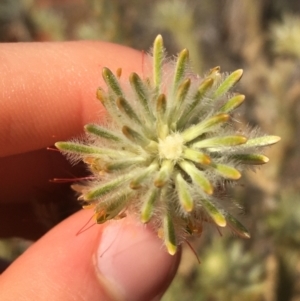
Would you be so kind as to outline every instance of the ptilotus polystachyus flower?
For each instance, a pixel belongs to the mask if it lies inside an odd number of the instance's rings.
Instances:
[[[159,34],[153,43],[151,72],[142,76],[135,73],[130,74],[129,81],[121,80],[121,68],[115,74],[107,68],[103,68],[103,78],[108,88],[97,90],[97,97],[106,109],[109,116],[105,126],[94,124],[85,125],[86,139],[81,142],[57,142],[56,147],[69,156],[71,160],[83,160],[89,167],[93,175],[92,179],[82,184],[72,186],[80,194],[79,198],[84,208],[93,208],[97,223],[103,223],[109,220],[126,216],[127,212],[138,215],[142,223],[151,223],[164,242],[170,254],[175,254],[179,244],[189,236],[201,232],[204,223],[212,223],[221,228],[227,226],[242,237],[250,237],[246,228],[224,208],[223,201],[219,188],[238,180],[244,167],[265,164],[269,159],[261,153],[263,148],[280,140],[277,136],[257,136],[257,131],[241,130],[231,114],[244,102],[245,96],[230,90],[242,78],[243,70],[237,70],[229,74],[222,74],[219,67],[213,68],[202,78],[192,72],[189,66],[188,50],[184,49],[174,61],[166,60],[162,37]]]

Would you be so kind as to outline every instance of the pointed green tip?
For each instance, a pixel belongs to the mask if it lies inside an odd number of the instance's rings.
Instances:
[[[111,73],[111,70],[109,68],[105,67],[103,67],[102,72],[103,77],[105,77]]]
[[[237,159],[240,163],[244,164],[253,165],[260,165],[265,164],[269,162],[269,158],[263,155],[259,154],[237,154],[239,155],[234,155],[233,158]]]
[[[189,50],[185,48],[185,49],[182,50],[179,55],[181,57],[188,58],[189,56]]]
[[[238,235],[243,238],[248,239],[250,238],[250,234],[248,230],[236,219],[228,213],[227,212],[226,220],[227,218],[228,225],[231,229],[232,231]]]
[[[269,162],[269,158],[265,156],[262,157],[262,162],[264,163],[268,163]]]
[[[110,69],[106,67],[103,67],[102,72],[102,76],[105,82],[107,83],[107,82],[112,75],[112,73]],[[103,96],[101,92],[102,92],[101,89],[98,89],[97,92],[97,98],[101,101],[103,100]]]
[[[140,219],[143,224],[145,224],[149,222],[149,220],[148,216],[141,215],[141,218]]]
[[[217,218],[214,220],[216,224],[220,227],[226,227],[227,223],[225,218],[221,217],[219,218]]]
[[[228,224],[224,215],[210,200],[204,199],[203,198],[202,203],[203,205],[208,214],[211,218],[216,224],[216,225],[220,227],[224,227]]]
[[[208,155],[204,154],[204,156],[202,158],[202,160],[198,160],[201,162],[198,162],[204,165],[208,165],[211,164],[211,159]]]
[[[154,44],[158,44],[156,43],[162,44],[163,43],[163,39],[161,34],[158,34],[155,39]]]
[[[281,139],[281,137],[277,136],[272,136],[272,139],[270,139],[270,143],[273,144],[274,144],[280,141]]]
[[[142,212],[141,216],[140,217],[141,222],[144,224],[148,223],[150,220],[152,215],[152,211],[149,212],[149,210],[147,211]]]
[[[213,187],[209,181],[207,184],[208,185],[202,186],[202,188],[208,195],[212,195],[214,191]]]
[[[204,192],[208,195],[212,195],[214,193],[214,189],[212,185],[208,179],[204,178],[199,180],[202,180],[199,182],[198,180],[198,184]]]
[[[191,212],[193,210],[194,206],[194,204],[192,203],[185,203],[184,205],[183,203],[184,210],[187,212]]]
[[[236,169],[230,166],[219,164],[217,164],[215,168],[216,168],[216,172],[217,170],[224,178],[232,180],[237,180],[241,178],[241,173]]]
[[[137,81],[138,79],[138,75],[134,72],[132,72],[129,77],[130,84],[131,83],[133,83]]]
[[[82,195],[81,194],[81,198],[85,201],[91,201],[95,198],[91,197],[91,195],[89,192],[88,194]]]
[[[217,226],[222,227],[226,227],[227,223],[225,216],[219,211],[214,211],[216,212],[210,211],[212,212],[209,212],[211,217],[216,224]]]
[[[245,239],[250,239],[251,237],[250,233],[246,232],[243,233]]]
[[[169,254],[173,256],[174,255],[175,255],[177,250],[177,246],[168,241],[165,242],[167,243],[165,243]]]
[[[243,73],[243,69],[238,69],[233,72],[235,75],[237,80],[238,78],[238,80],[242,77]]]
[[[156,180],[154,182],[155,187],[160,188],[162,188],[166,183],[167,182],[160,179]]]
[[[64,149],[64,143],[66,142],[57,142],[54,144],[57,149],[62,150]]]
[[[158,34],[154,41],[153,48],[154,56],[156,52],[156,54],[157,54],[163,50],[163,39],[162,35],[159,34],[159,36]]]
[[[275,144],[281,140],[281,137],[277,136],[269,135],[271,136],[264,136],[252,139],[254,140],[256,139],[261,142],[261,144],[257,146],[264,146],[271,145]]]
[[[230,179],[234,180],[237,180],[241,178],[241,173],[239,171],[235,171],[235,173],[232,173],[232,178]]]
[[[244,144],[247,146],[255,146],[259,147],[264,146],[262,147],[272,145],[280,141],[282,139],[278,136],[268,135],[267,136],[263,136],[250,139]]]

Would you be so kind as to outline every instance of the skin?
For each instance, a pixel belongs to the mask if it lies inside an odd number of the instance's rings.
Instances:
[[[81,134],[84,125],[90,122],[103,120],[105,112],[95,97],[96,88],[100,86],[105,87],[100,71],[105,66],[115,71],[122,66],[122,79],[127,80],[130,72],[135,71],[143,76],[143,56],[140,52],[121,46],[100,42],[66,42],[62,43],[36,43],[0,44],[0,64],[1,68],[0,95],[0,237],[16,236],[37,240],[29,249],[9,266],[0,276],[0,300],[145,300],[159,300],[175,275],[180,259],[180,251],[174,257],[168,254],[156,234],[129,216],[121,220],[94,226],[79,235],[75,235],[92,215],[92,211],[79,211],[48,231],[45,220],[33,204],[37,201],[64,203],[71,189],[56,183],[50,183],[49,179],[82,175],[79,169],[73,168],[60,153],[45,149],[57,141],[64,141]]]

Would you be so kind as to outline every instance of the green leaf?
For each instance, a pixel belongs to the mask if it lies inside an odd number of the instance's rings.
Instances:
[[[196,150],[189,148],[185,148],[183,152],[183,157],[194,162],[205,165],[209,165],[211,162],[211,158],[207,155],[202,152],[200,152]]]
[[[195,109],[210,89],[212,87],[214,80],[211,78],[206,78],[200,85],[196,93],[193,97],[193,101],[192,102],[186,109],[183,113],[178,122],[178,128],[182,128],[187,121],[196,110]]]
[[[238,161],[243,164],[254,165],[258,165],[267,164],[265,163],[269,162],[269,158],[261,154],[237,154],[230,157]]]
[[[126,176],[122,176],[115,179],[102,184],[95,187],[91,189],[86,193],[83,195],[83,199],[87,201],[92,200],[99,199],[99,198],[112,192],[121,187],[131,176],[127,175]]]
[[[225,113],[229,113],[236,109],[238,107],[244,102],[245,98],[245,96],[243,95],[236,95],[230,99],[221,107],[219,111]]]
[[[179,117],[182,113],[181,109],[184,102],[188,93],[191,84],[191,80],[189,78],[183,81],[183,82],[178,88],[175,94],[175,99],[173,103],[172,102],[171,107],[168,118],[169,124],[170,125],[175,129],[177,128],[177,124],[178,120]]]
[[[139,125],[142,125],[142,123],[138,116],[137,115],[132,107],[125,98],[121,97],[118,97],[116,100],[117,107],[118,107],[121,112],[125,114],[128,118],[134,122]]]
[[[101,224],[116,217],[119,213],[125,209],[127,204],[130,199],[132,194],[130,190],[126,190],[120,195],[114,196],[111,198],[99,203],[96,207],[95,210],[95,216],[97,224]]]
[[[161,35],[158,35],[155,40],[154,42],[153,49],[153,78],[154,86],[160,91],[162,80],[162,76],[163,62],[164,56],[163,39]]]
[[[135,156],[137,157],[129,158],[128,157],[124,159],[114,160],[113,162],[105,164],[103,169],[104,169],[105,172],[114,172],[126,169],[127,168],[132,167],[134,166],[145,162],[145,158],[141,157]]]
[[[85,131],[89,134],[106,139],[111,141],[118,142],[123,142],[123,139],[115,134],[114,132],[107,129],[99,125],[93,124],[88,124],[84,126]]]
[[[214,100],[215,99],[223,95],[229,91],[240,79],[242,77],[243,71],[242,69],[238,69],[230,74],[220,85],[216,90],[213,95]]]
[[[119,110],[116,105],[115,101],[114,96],[110,95],[107,95],[102,88],[98,88],[96,94],[97,99],[100,100],[100,101],[107,111],[111,117],[114,121],[120,124],[124,124],[123,123],[122,117]]]
[[[123,152],[123,155],[128,156],[129,154],[130,153],[120,150],[122,151],[117,151],[112,149],[102,148],[86,145],[80,143],[70,142],[56,142],[55,145],[59,150],[71,153],[83,155],[91,155],[96,157],[100,155],[104,155],[115,156],[119,157]]]
[[[157,201],[159,197],[159,195],[160,189],[153,187],[146,196],[142,206],[141,213],[141,220],[144,224],[145,223],[149,222],[153,214],[154,209],[154,205]]]
[[[245,147],[256,146],[254,147],[259,147],[271,145],[276,143],[282,139],[278,136],[273,136],[269,135],[271,136],[263,136],[250,139],[244,144]]]
[[[156,161],[152,163],[148,166],[148,167],[142,170],[130,183],[130,188],[133,189],[137,189],[141,188],[143,183],[147,180],[157,171],[159,166],[157,162]]]
[[[219,148],[224,147],[234,146],[246,143],[248,139],[244,136],[238,135],[235,136],[229,136],[219,137],[205,138],[197,142],[193,143],[192,147],[199,148],[209,148],[214,147],[212,148],[221,147]]]
[[[156,102],[156,110],[158,118],[162,120],[164,116],[166,111],[167,103],[165,94],[161,94],[157,97]]]
[[[182,161],[178,163],[181,168],[187,173],[195,184],[199,185],[199,186],[203,191],[209,195],[211,195],[213,192],[213,188],[211,184],[202,171],[198,170],[193,164],[187,161]]]
[[[114,92],[116,96],[124,96],[124,94],[121,88],[118,80],[109,68],[104,67],[102,70],[102,75],[104,80],[109,88]]]
[[[136,131],[131,128],[127,126],[123,126],[122,131],[122,132],[126,138],[127,138],[134,143],[135,143],[143,147],[147,146],[150,142],[151,141]]]
[[[228,213],[226,215],[227,225],[237,234],[243,238],[250,238],[250,234],[248,230],[236,219]]]
[[[226,165],[222,164],[218,164],[212,163],[211,165],[216,171],[217,172],[223,177],[227,179],[233,180],[237,180],[240,179],[241,175],[239,171],[233,167]]]
[[[183,49],[178,56],[176,63],[174,79],[173,84],[173,91],[175,91],[180,83],[182,81],[185,74],[185,73],[189,58],[189,52],[187,49]]]
[[[201,199],[201,202],[206,211],[215,223],[220,227],[225,227],[226,225],[226,221],[225,217],[220,211],[217,207],[208,200],[204,199]]]
[[[171,217],[168,213],[164,216],[163,221],[163,228],[164,238],[165,244],[170,255],[174,255],[176,253],[177,249],[176,236],[174,227],[173,222]]]
[[[154,180],[154,185],[159,188],[165,185],[169,179],[174,167],[174,166],[171,160],[163,160],[161,167],[159,171]]]
[[[189,186],[187,182],[185,181],[180,173],[177,173],[176,177],[175,178],[175,183],[179,199],[181,205],[186,212],[190,212],[193,210],[194,204],[191,194],[189,190]]]
[[[139,102],[144,110],[144,115],[148,117],[149,119],[153,121],[154,119],[154,117],[151,110],[150,111],[149,102],[149,96],[147,90],[147,89],[144,84],[140,77],[135,73],[132,73],[129,80]]]
[[[199,123],[198,124],[187,129],[182,132],[182,136],[185,142],[188,142],[193,140],[201,135],[214,129],[224,123],[228,121],[230,117],[228,114],[220,113],[222,114],[215,115]]]

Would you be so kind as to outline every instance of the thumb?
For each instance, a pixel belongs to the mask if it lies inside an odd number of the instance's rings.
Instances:
[[[80,211],[55,227],[32,246],[11,265],[0,277],[0,300],[62,300],[66,301],[71,300],[128,300],[132,301],[139,300],[159,300],[175,275],[179,263],[180,255],[170,256],[162,247],[162,243],[150,229],[136,221],[131,217],[127,217],[121,220],[109,222],[103,225],[96,225],[90,229],[76,236],[77,232],[90,216],[90,211]]]

